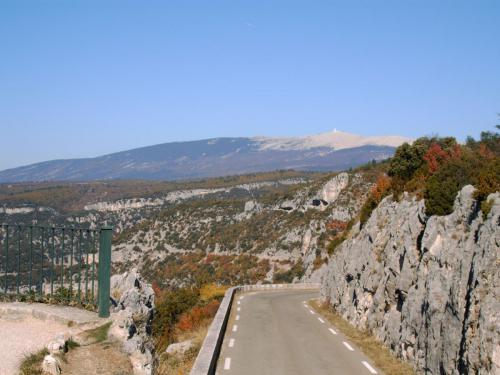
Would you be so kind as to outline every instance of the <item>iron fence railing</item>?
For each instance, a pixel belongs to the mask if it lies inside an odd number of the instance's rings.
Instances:
[[[33,298],[46,298],[65,303],[74,302],[98,307],[99,315],[104,317],[109,316],[109,300],[112,229],[107,227],[96,229],[90,229],[34,225],[14,225],[2,224],[0,234],[0,293],[7,297],[14,296],[25,296]]]

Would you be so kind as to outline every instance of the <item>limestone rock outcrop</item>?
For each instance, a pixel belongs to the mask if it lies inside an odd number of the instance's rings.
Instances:
[[[456,199],[453,213],[447,216],[426,217],[424,202],[405,194],[399,203],[391,197],[385,198],[362,228],[357,227],[338,249],[330,261],[322,282],[321,297],[355,327],[368,330],[399,357],[408,361],[422,374],[500,374],[500,193],[489,195],[494,203],[486,219],[473,197],[474,187],[466,186],[459,193]]]
[[[154,313],[154,292],[151,286],[143,281],[139,273],[134,269],[119,275],[114,275],[111,279],[111,290],[113,306],[111,316],[113,324],[109,333],[123,342],[123,348],[130,356],[135,375],[151,375],[153,370],[154,354],[154,346],[151,335],[152,331],[151,327]]]

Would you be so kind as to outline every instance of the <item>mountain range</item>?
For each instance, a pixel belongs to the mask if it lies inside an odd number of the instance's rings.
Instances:
[[[82,181],[116,179],[142,179],[165,180],[193,179],[287,169],[319,171],[334,171],[346,169],[374,160],[382,160],[392,156],[396,147],[410,139],[398,136],[361,136],[334,130],[326,133],[301,137],[258,137],[216,138],[193,141],[166,143],[129,150],[92,158],[52,160],[0,171],[0,182],[55,181]]]

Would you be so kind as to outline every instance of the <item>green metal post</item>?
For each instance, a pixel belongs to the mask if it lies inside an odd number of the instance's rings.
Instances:
[[[74,228],[71,228],[71,241],[70,264],[70,277],[69,296],[70,300],[72,299],[73,295],[73,263],[74,243]]]
[[[16,283],[16,287],[17,295],[21,294],[20,293],[20,283],[21,263],[21,227],[22,226],[18,225],[17,230],[18,230],[17,237],[17,268]]]
[[[51,298],[53,298],[54,290],[54,279],[55,259],[55,229],[56,228],[52,227],[52,251],[51,255],[52,261],[51,260],[50,280],[51,284],[50,289],[50,294]]]
[[[88,303],[88,272],[89,256],[90,240],[91,242],[90,235],[90,230],[87,230],[87,239],[85,243],[86,244],[85,249],[86,254],[85,261],[85,302]]]
[[[8,264],[9,258],[8,260],[9,246],[9,226],[7,225],[4,227],[6,232],[5,243],[5,276],[4,274],[5,280],[5,295],[7,295],[8,289]]]
[[[64,294],[64,260],[65,240],[65,228],[62,228],[62,233],[60,261],[61,262],[60,267],[60,278],[61,290],[60,288],[61,295],[61,299],[63,298]]]
[[[44,267],[45,243],[44,244],[45,238],[45,228],[41,226],[41,243],[40,241],[41,247],[41,263],[40,282],[40,295],[43,296],[44,292]]]
[[[96,239],[97,231],[92,231],[91,240],[92,238],[92,267],[91,292],[91,296],[92,304],[96,304],[94,288],[95,284],[95,263],[96,243]]]
[[[32,281],[33,261],[33,226],[30,226],[29,236],[30,242],[30,247],[29,252],[30,250],[29,259],[29,264],[30,268],[29,273],[29,293],[31,293],[32,289]]]
[[[99,290],[98,295],[98,310],[99,316],[104,318],[109,317],[110,291],[111,257],[112,236],[113,232],[112,228],[108,227],[103,227],[100,232],[99,264],[98,271],[98,286]]]

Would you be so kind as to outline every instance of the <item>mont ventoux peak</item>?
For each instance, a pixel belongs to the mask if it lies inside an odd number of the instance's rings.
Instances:
[[[383,160],[393,155],[395,148],[411,139],[400,136],[363,136],[335,130],[329,132],[313,135],[297,137],[229,137],[190,141],[165,143],[123,151],[93,158],[67,159],[47,161],[1,171],[0,182],[55,181],[82,181],[120,179],[180,180],[288,169],[318,171],[336,171],[354,167],[373,160]]]

